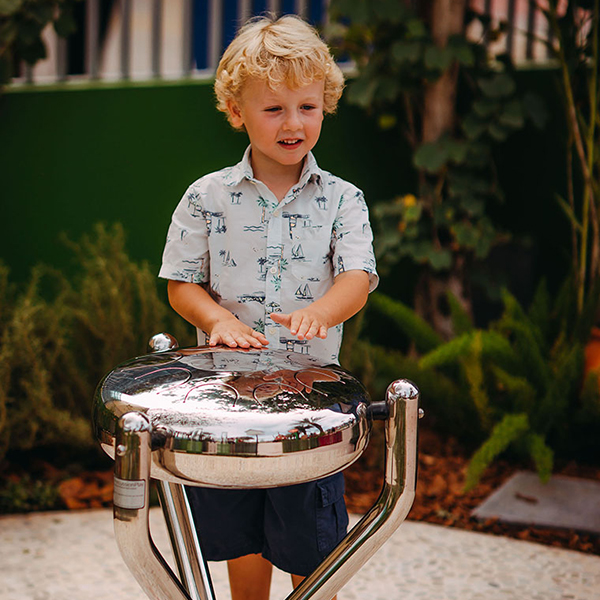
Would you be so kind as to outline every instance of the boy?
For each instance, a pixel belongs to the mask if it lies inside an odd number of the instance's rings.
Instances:
[[[231,347],[284,349],[313,355],[328,363],[337,363],[343,323],[361,309],[377,281],[368,213],[361,191],[318,167],[311,151],[318,140],[324,113],[333,113],[343,90],[343,76],[316,31],[298,17],[286,16],[276,20],[262,16],[245,24],[225,52],[217,69],[215,89],[219,107],[233,127],[246,130],[250,144],[240,164],[205,176],[191,185],[173,214],[159,276],[167,278],[170,303],[175,310],[206,335],[209,345],[224,344]],[[268,599],[272,564],[291,574],[296,587],[345,535],[348,519],[343,499],[343,476],[338,474],[316,482],[270,490],[212,490],[187,488],[206,560],[227,560],[233,600]]]

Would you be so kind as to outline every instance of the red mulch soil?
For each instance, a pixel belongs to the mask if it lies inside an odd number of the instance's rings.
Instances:
[[[421,428],[419,432],[419,453],[416,498],[407,519],[508,537],[600,555],[600,536],[568,530],[503,524],[494,519],[481,522],[470,516],[471,511],[481,503],[517,471],[528,467],[521,465],[512,465],[502,461],[496,462],[486,471],[479,484],[467,493],[462,492],[468,457],[453,439],[444,440],[430,431]],[[359,514],[367,511],[375,502],[381,489],[383,478],[382,466],[383,462],[382,450],[372,451],[372,443],[357,462],[346,470],[346,498],[348,510]],[[600,467],[584,467],[570,463],[556,469],[554,473],[600,481]]]
[[[479,485],[466,494],[462,491],[468,456],[453,439],[444,439],[427,429],[419,428],[419,466],[416,499],[407,519],[463,529],[510,537],[583,552],[600,555],[600,536],[568,530],[502,524],[495,520],[480,522],[470,516],[471,511],[485,499],[516,471],[528,467],[499,461],[493,464],[485,473]],[[57,508],[78,509],[108,507],[112,504],[113,481],[112,471],[84,472],[77,476],[64,479],[66,475],[44,462],[38,476],[46,481],[58,484],[59,500]],[[371,443],[359,460],[345,471],[346,483],[346,503],[349,511],[361,514],[369,510],[375,502],[381,490],[383,478],[383,468],[382,429],[374,427]],[[600,481],[600,467],[584,467],[571,463],[555,469],[555,473]],[[11,474],[8,479],[19,479],[21,475]]]

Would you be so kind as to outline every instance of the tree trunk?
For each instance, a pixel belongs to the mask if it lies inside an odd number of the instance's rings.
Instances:
[[[458,66],[453,64],[439,79],[428,86],[425,93],[422,138],[423,142],[435,141],[444,133],[452,130],[454,123]],[[466,0],[433,0],[429,5],[430,12],[428,16],[431,31],[434,43],[440,47],[445,47],[450,36],[463,33],[466,4]]]
[[[465,266],[463,260],[456,260],[449,273],[443,277],[429,270],[424,272],[415,292],[415,307],[418,313],[428,321],[443,338],[450,339],[454,334],[445,293],[449,291],[455,296],[469,314],[472,314],[470,293],[465,284],[464,272]],[[454,64],[437,80],[428,86],[425,93],[422,129],[422,143],[432,142],[440,138],[444,133],[452,131],[454,127],[458,65]],[[434,42],[441,47],[445,47],[450,36],[463,33],[466,4],[466,0],[435,0],[420,5],[426,13],[422,16],[428,21]]]

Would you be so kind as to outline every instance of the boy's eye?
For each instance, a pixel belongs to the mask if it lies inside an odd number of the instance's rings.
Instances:
[[[313,110],[317,107],[316,106],[308,104],[306,104],[302,106],[303,111],[304,110]]]
[[[282,109],[279,108],[281,107],[274,106],[276,107],[269,107],[265,109],[265,112],[276,112]]]

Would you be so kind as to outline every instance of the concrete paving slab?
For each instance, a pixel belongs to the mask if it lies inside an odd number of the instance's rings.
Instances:
[[[507,538],[407,521],[337,595],[342,600],[600,600],[600,557]],[[148,600],[122,561],[114,539],[111,509],[0,516],[0,600],[96,600],[103,597],[112,600]],[[159,507],[150,510],[152,536],[156,544],[168,560],[172,562],[167,532]],[[225,563],[209,563],[217,599],[230,600]],[[292,589],[289,576],[277,570],[274,574],[271,596],[272,600],[284,599]],[[360,517],[352,515],[351,524],[355,524]]]
[[[491,495],[478,507],[471,514],[481,520],[495,518],[504,523],[531,525],[569,529],[585,532],[600,533],[600,482],[563,476],[553,476],[548,483],[542,483],[536,473],[525,471],[516,473]]]

